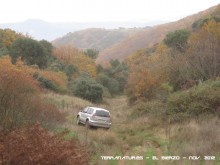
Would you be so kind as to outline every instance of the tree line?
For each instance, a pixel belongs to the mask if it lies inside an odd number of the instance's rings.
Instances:
[[[9,55],[11,59],[12,64],[16,64],[20,61],[31,70],[33,78],[38,81],[42,88],[61,93],[68,93],[95,102],[101,102],[104,96],[112,97],[123,92],[126,83],[127,75],[127,68],[125,64],[116,60],[112,60],[107,68],[105,68],[100,65],[96,67],[95,60],[98,55],[99,51],[94,49],[80,50],[77,49],[72,46],[61,46],[56,48],[49,42],[45,40],[38,41],[31,38],[31,37],[16,33],[15,31],[8,29],[0,30],[1,39],[0,42],[0,56],[4,56]]]

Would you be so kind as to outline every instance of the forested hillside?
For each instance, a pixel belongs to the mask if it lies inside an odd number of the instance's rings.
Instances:
[[[217,7],[216,6],[207,10],[191,16],[189,16],[180,20],[176,22],[173,22],[160,25],[145,29],[134,35],[129,37],[116,45],[114,45],[111,47],[100,52],[99,56],[97,59],[97,63],[101,63],[103,64],[106,60],[109,61],[110,59],[114,59],[123,60],[131,54],[132,52],[142,48],[149,47],[150,47],[160,42],[165,38],[166,34],[172,31],[180,29],[186,29],[191,30],[192,28],[192,24],[197,20],[209,17],[215,11]]]
[[[132,28],[128,29],[122,28],[110,30],[105,29],[101,29],[95,28],[97,29],[88,29],[75,32],[71,33],[69,33],[61,38],[59,38],[54,41],[53,40],[53,45],[58,46],[67,45],[71,45],[80,49],[96,49],[100,51],[101,51],[110,47],[116,44],[117,44],[128,37],[131,36],[135,35],[138,32],[144,30],[141,28]]]
[[[161,42],[165,38],[166,34],[172,31],[180,29],[185,29],[192,30],[192,24],[197,20],[208,17],[215,11],[217,7],[215,6],[205,11],[189,16],[178,21],[164,24],[151,27],[126,29],[122,28],[112,30],[100,29],[88,29],[76,32],[70,33],[64,36],[53,41],[54,46],[71,45],[77,48],[82,49],[96,49],[100,51],[100,53],[96,61],[99,64],[103,64],[107,61],[109,61],[112,59],[124,60],[130,54],[134,51],[141,48],[150,47],[157,43]]]

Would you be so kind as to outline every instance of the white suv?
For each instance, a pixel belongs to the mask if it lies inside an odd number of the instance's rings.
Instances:
[[[79,125],[80,123],[85,124],[88,129],[90,126],[106,128],[109,129],[111,126],[111,121],[110,112],[108,110],[100,108],[94,107],[86,107],[77,114],[77,124]]]

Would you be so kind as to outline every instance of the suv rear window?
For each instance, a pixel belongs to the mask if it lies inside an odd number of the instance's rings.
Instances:
[[[96,113],[97,116],[102,117],[110,117],[110,116],[109,112],[101,110],[97,110]]]

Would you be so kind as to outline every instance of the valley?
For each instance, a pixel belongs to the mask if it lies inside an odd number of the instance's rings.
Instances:
[[[194,162],[194,164],[219,164],[218,156],[213,153],[207,148],[204,146],[210,146],[210,141],[203,141],[203,137],[199,138],[199,136],[208,136],[212,135],[212,143],[218,141],[219,135],[218,127],[220,126],[220,123],[216,117],[212,118],[210,115],[210,121],[205,121],[203,117],[196,119],[190,119],[181,123],[175,123],[173,124],[169,123],[169,119],[165,119],[163,115],[166,104],[158,105],[153,105],[152,102],[146,103],[147,105],[151,104],[156,112],[149,112],[144,115],[136,116],[132,113],[138,105],[129,107],[127,98],[124,96],[119,96],[115,98],[106,98],[103,104],[94,104],[80,100],[76,101],[75,98],[51,94],[49,94],[44,97],[52,102],[54,101],[58,106],[63,107],[62,111],[68,112],[68,122],[61,127],[68,129],[73,139],[78,139],[81,145],[85,146],[88,150],[90,155],[89,164],[94,164],[110,165],[108,164],[119,165],[127,164],[136,165],[155,164],[162,165],[191,164],[192,162],[189,157],[194,153],[202,158]],[[95,106],[108,109],[110,111],[112,118],[112,127],[108,130],[97,128],[86,129],[84,125],[77,126],[76,121],[76,115],[80,110],[87,106]],[[216,160],[205,161],[203,157],[208,153],[212,153]],[[137,158],[137,160],[129,160],[132,156]],[[120,160],[124,156],[128,156],[126,160]],[[209,129],[212,124],[216,125],[211,130]],[[210,135],[205,135],[202,133],[208,131]],[[114,157],[104,159],[103,156],[107,156]],[[179,157],[176,161],[174,156]],[[169,156],[174,158],[164,158]],[[158,111],[158,107],[162,108]],[[185,147],[181,147],[183,144]],[[142,157],[139,159],[136,157]]]
[[[8,28],[0,29],[0,165],[70,165],[74,164],[85,165],[214,165],[220,165],[220,51],[220,4],[177,21],[149,27],[148,26],[127,28],[120,27],[111,29],[99,28],[91,28],[77,31],[68,29],[68,33],[50,42],[46,40],[38,40],[29,35],[18,32]],[[99,128],[90,128],[76,124],[76,116],[78,112],[88,106],[93,106],[103,108],[110,111],[113,126],[108,130]],[[40,21],[39,29],[43,31],[47,29],[48,23]],[[55,33],[57,26],[49,24],[54,27],[48,32],[48,36]],[[65,23],[58,27],[69,27]],[[39,19],[33,22],[39,23]]]

